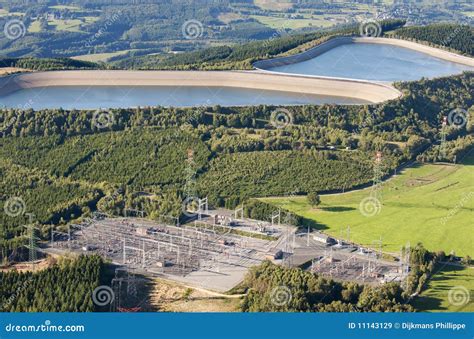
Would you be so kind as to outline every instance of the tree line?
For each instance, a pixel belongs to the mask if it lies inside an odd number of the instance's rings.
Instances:
[[[414,247],[406,250],[410,252],[410,271],[405,288],[396,282],[375,286],[353,282],[339,282],[299,268],[288,268],[265,261],[261,265],[251,268],[241,286],[242,290],[247,292],[241,305],[241,311],[246,312],[412,312],[417,310],[411,305],[413,299],[412,294],[420,293],[425,287],[433,272],[437,262],[445,259],[444,253],[433,253],[426,250],[420,243]]]
[[[403,27],[398,29],[393,32],[393,37],[404,39],[413,40],[418,42],[427,43],[435,47],[439,47],[470,56],[474,56],[474,48],[473,44],[474,36],[474,29],[472,26],[446,23],[440,23],[424,26]]]
[[[75,259],[62,258],[59,262],[46,269],[36,272],[18,272],[14,270],[7,272],[0,272],[0,312],[91,312],[96,310],[92,297],[94,289],[99,286],[104,273],[104,261],[98,256],[81,256]]]

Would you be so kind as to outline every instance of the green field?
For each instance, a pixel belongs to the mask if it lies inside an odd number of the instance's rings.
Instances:
[[[41,31],[41,24],[39,20],[32,21],[28,29],[28,32],[33,33],[37,33]]]
[[[90,24],[100,19],[97,17],[87,16],[80,19],[64,20],[60,19],[48,20],[49,29],[53,29],[57,31],[80,32],[82,32],[82,27],[86,25]],[[42,31],[41,25],[39,20],[36,20],[30,23],[28,30],[31,33],[38,33]]]
[[[468,268],[448,265],[438,268],[439,272],[432,277],[429,282],[426,289],[413,303],[416,308],[420,311],[430,312],[435,311],[460,312],[474,312],[474,268]],[[449,296],[451,293],[451,303]]]
[[[75,6],[60,5],[56,5],[54,6],[49,6],[49,8],[54,9],[60,10],[64,10],[66,9],[72,11],[79,11],[80,9],[79,7]]]
[[[81,25],[92,23],[95,21],[99,20],[99,18],[93,17],[84,17],[84,23],[83,21],[78,19],[68,20],[63,20],[59,19],[49,20],[48,22],[48,26],[52,26],[55,30],[59,31],[76,32],[81,32]]]
[[[407,169],[384,184],[382,191],[382,204],[378,214],[371,216],[364,216],[359,209],[361,201],[369,195],[370,189],[356,191],[343,194],[325,195],[321,196],[321,205],[316,208],[309,206],[306,197],[289,197],[267,198],[262,200],[287,209],[316,222],[316,227],[331,235],[346,238],[346,230],[350,225],[350,241],[369,246],[382,236],[384,252],[398,252],[402,246],[409,242],[413,245],[421,241],[426,248],[432,251],[443,250],[448,253],[453,251],[458,255],[473,255],[474,232],[472,232],[474,203],[474,155],[472,151],[462,165],[420,164]]]
[[[25,13],[17,12],[9,12],[8,10],[1,8],[0,9],[0,17],[1,17],[9,15],[20,16],[24,16]]]
[[[334,25],[334,22],[326,21],[322,20],[306,19],[307,18],[299,19],[295,19],[280,17],[265,16],[255,15],[251,15],[250,17],[269,27],[276,29],[281,29],[285,28],[290,29],[295,29],[312,26],[321,26],[328,27]]]
[[[84,61],[95,62],[106,62],[111,58],[116,56],[123,55],[132,50],[124,50],[122,51],[104,53],[88,54],[76,56],[72,57],[72,59]]]

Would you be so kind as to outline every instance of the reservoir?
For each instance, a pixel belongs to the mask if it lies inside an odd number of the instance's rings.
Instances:
[[[385,38],[360,38],[344,37],[333,39],[299,54],[258,61],[253,64],[256,70],[224,71],[152,71],[130,70],[90,70],[31,72],[0,78],[0,108],[41,109],[88,109],[131,108],[141,106],[185,107],[218,105],[222,106],[360,104],[378,103],[399,98],[403,94],[391,84],[396,81],[409,81],[453,75],[467,71],[474,71],[474,59],[412,42]]]
[[[248,106],[264,104],[273,105],[292,105],[315,104],[362,104],[370,102],[362,99],[302,93],[229,87],[181,86],[48,86],[22,89],[0,97],[0,108],[43,109],[53,109],[57,108],[72,109],[127,108],[141,106],[187,107],[196,106]]]
[[[388,44],[358,43],[341,44],[315,57],[308,60],[280,66],[265,68],[270,71],[294,74],[358,79],[389,82],[418,80],[422,78],[432,78],[458,74],[466,70],[474,71],[473,67],[440,59],[415,50]]]

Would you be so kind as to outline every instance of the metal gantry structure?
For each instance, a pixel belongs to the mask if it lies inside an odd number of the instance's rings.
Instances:
[[[36,234],[37,228],[36,226],[35,215],[31,213],[26,213],[24,214],[28,217],[28,221],[27,225],[24,225],[28,238],[28,245],[26,246],[28,249],[28,260],[33,266],[35,262],[36,262],[38,258],[37,254],[38,250],[37,242],[39,239]]]
[[[281,222],[281,211],[279,208],[277,211],[273,212],[271,216],[270,215],[271,221],[271,225],[273,226],[277,225],[280,226]],[[275,224],[275,220],[277,221]]]
[[[51,240],[53,247],[57,247],[59,242],[65,243],[72,250],[80,250],[93,253],[97,253],[127,268],[152,273],[162,273],[180,275],[186,275],[193,271],[218,265],[257,265],[263,254],[247,249],[246,244],[241,242],[237,236],[227,233],[218,232],[214,230],[195,226],[184,226],[180,227],[158,223],[142,219],[118,218],[108,218],[103,215],[87,218],[80,224],[72,224],[68,234],[52,231]]]
[[[290,225],[294,224],[293,214],[289,213],[286,213],[283,223],[286,225],[286,231],[283,235],[284,239],[284,264],[288,267],[293,267],[293,257],[295,246],[295,232],[292,230]],[[278,222],[280,226],[281,210],[278,210]],[[272,225],[273,223],[273,216],[272,218]]]
[[[146,214],[146,213],[143,209],[139,209],[125,208],[123,211],[124,217],[136,217],[145,218]]]
[[[438,160],[446,160],[447,144],[448,125],[448,121],[446,116],[444,116],[441,124],[440,137],[440,142],[438,156]]]
[[[241,207],[237,207],[234,212],[234,218],[237,220],[243,220],[244,218],[244,206],[243,203]]]
[[[62,248],[67,247],[70,251],[71,247],[71,225],[68,225],[68,229],[66,234],[66,232],[61,232],[54,229],[53,225],[51,225],[51,236],[50,243],[51,247],[58,247]]]
[[[409,289],[408,288],[409,280],[410,264],[411,250],[410,242],[406,242],[408,243],[401,249],[400,262],[400,272],[402,276],[402,280],[401,287],[405,290]]]
[[[376,258],[382,258],[383,252],[383,240],[381,235],[380,238],[376,240],[373,240],[371,246],[374,250],[375,252]]]
[[[379,150],[376,154],[373,166],[373,183],[371,191],[370,196],[380,202],[382,201],[382,193],[381,195],[382,185],[383,174],[382,165],[382,154]]]
[[[202,214],[206,214],[207,215],[209,213],[208,198],[206,197],[202,199],[198,199],[198,208],[197,212],[198,216],[198,220],[202,220]]]
[[[29,256],[28,258],[30,263],[32,263],[36,262],[38,258],[37,255],[37,242],[38,238],[36,235],[36,227],[34,223],[27,225],[28,233],[28,237],[29,241],[28,242]]]
[[[137,282],[140,280],[136,278],[135,274],[124,268],[117,268],[115,271],[115,275],[111,282],[113,292],[114,299],[110,305],[110,311],[127,312],[137,312],[141,310],[141,302],[139,302],[138,297]],[[124,293],[124,286],[125,288],[125,296]],[[132,303],[130,306],[130,302]]]
[[[186,164],[185,171],[185,179],[184,194],[187,199],[197,199],[196,186],[196,164],[194,160],[194,149],[188,149],[187,154]]]

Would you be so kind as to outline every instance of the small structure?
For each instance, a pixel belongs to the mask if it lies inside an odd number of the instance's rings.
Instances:
[[[94,249],[94,247],[90,245],[86,245],[82,247],[82,250],[85,252],[93,251]]]
[[[163,268],[168,266],[166,261],[164,260],[162,261],[158,261],[156,262],[156,266],[160,268]]]
[[[283,258],[283,251],[280,249],[273,249],[266,254],[265,258],[268,260],[278,260]]]
[[[137,235],[142,236],[146,236],[148,233],[148,228],[146,227],[139,227],[135,229],[137,230],[136,231]]]
[[[232,218],[232,217],[221,215],[214,215],[214,223],[215,225],[228,226],[235,226],[236,224]]]
[[[323,243],[327,245],[333,245],[337,243],[337,242],[335,239],[328,236],[322,233],[317,232],[313,234],[313,239],[316,241]]]
[[[236,244],[233,242],[228,240],[222,239],[221,238],[218,242],[219,244],[227,246],[233,246]]]

